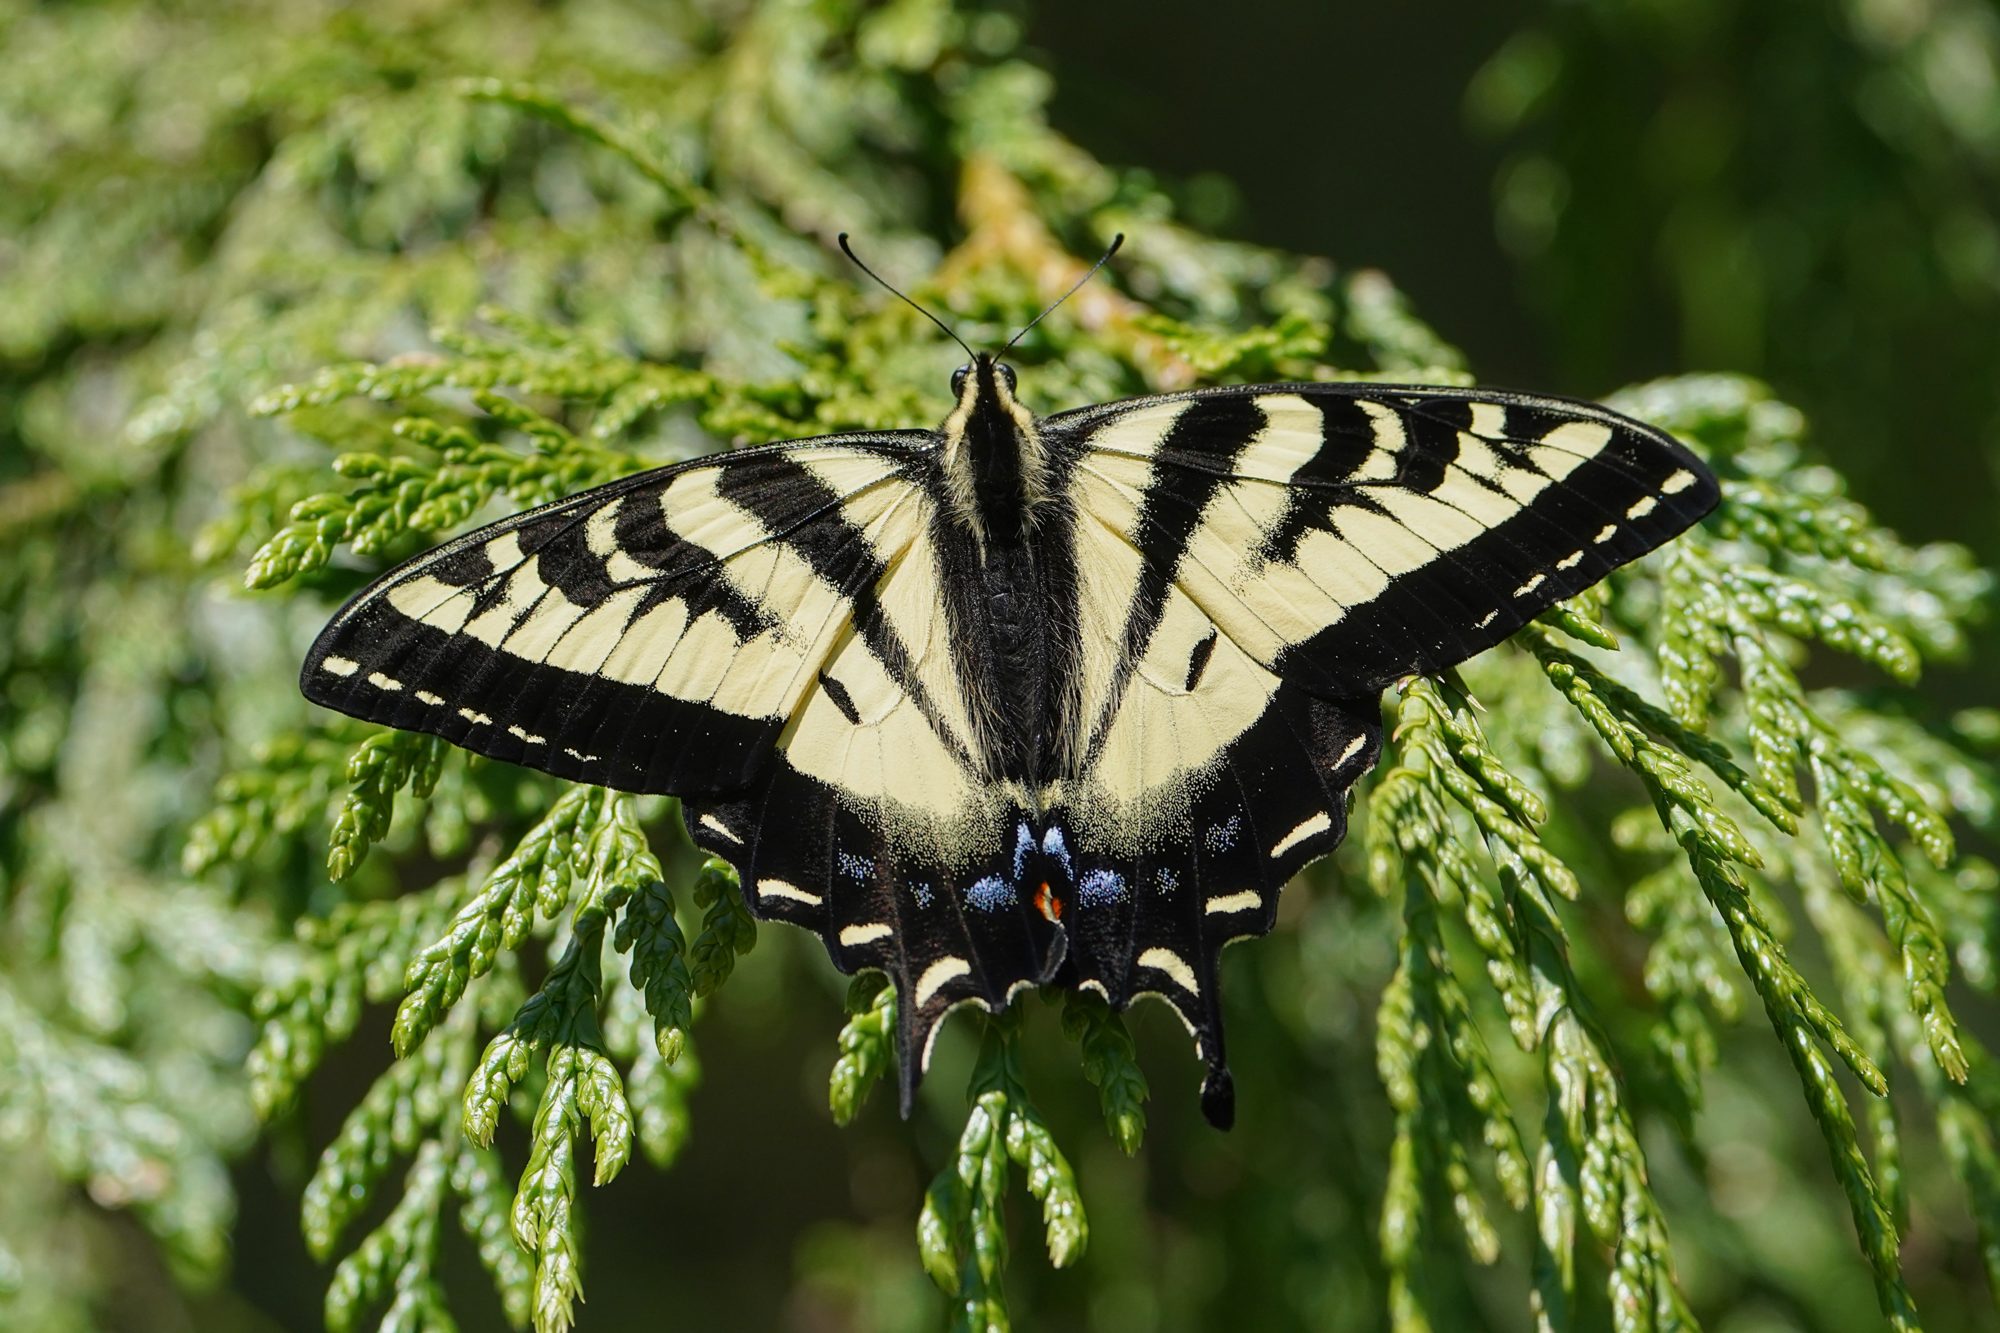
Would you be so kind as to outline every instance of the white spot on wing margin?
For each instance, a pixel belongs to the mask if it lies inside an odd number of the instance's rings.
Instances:
[[[1182,956],[1170,949],[1156,946],[1143,951],[1136,960],[1138,966],[1155,970],[1166,976],[1190,995],[1199,995],[1199,989],[1193,970]]]
[[[1324,811],[1319,811],[1296,826],[1270,849],[1269,857],[1276,859],[1288,850],[1309,838],[1330,828],[1331,824],[1330,816]],[[1215,900],[1210,900],[1208,911],[1216,911]]]
[[[760,899],[769,898],[784,898],[800,902],[809,906],[817,907],[823,905],[823,899],[819,896],[785,881],[773,879],[764,879],[757,882],[757,892]]]
[[[971,965],[965,958],[954,956],[949,956],[932,963],[917,981],[912,994],[913,1007],[920,1009],[946,984],[952,980],[970,973]]]

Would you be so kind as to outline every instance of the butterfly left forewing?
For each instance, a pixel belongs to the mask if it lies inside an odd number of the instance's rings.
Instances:
[[[1718,493],[1706,467],[1666,434],[1595,405],[1479,390],[1342,384],[1270,386],[1147,399],[1050,418],[1050,432],[1073,442],[1077,508],[1123,514],[1149,563],[1181,584],[1222,629],[1259,660],[1321,694],[1361,694],[1411,672],[1438,670],[1493,645],[1533,616],[1678,533],[1713,507]]]

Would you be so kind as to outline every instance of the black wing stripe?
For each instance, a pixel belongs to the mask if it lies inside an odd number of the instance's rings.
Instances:
[[[690,621],[709,611],[718,611],[743,639],[769,627],[769,618],[726,579],[701,577],[714,572],[726,559],[743,551],[716,552],[681,535],[667,522],[662,507],[666,484],[629,495],[616,508],[611,525],[612,547],[637,566],[657,571],[651,579],[609,580],[608,561],[596,560],[612,587],[637,581],[648,581],[652,588],[634,609],[634,620],[667,599],[679,596],[687,603]],[[761,461],[757,468],[723,469],[723,476],[739,471],[762,471]],[[577,545],[590,549],[579,528]]]

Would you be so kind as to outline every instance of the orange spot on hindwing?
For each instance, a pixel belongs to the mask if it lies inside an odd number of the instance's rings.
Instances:
[[[1053,893],[1047,881],[1043,881],[1038,887],[1033,900],[1035,908],[1050,922],[1060,922],[1062,914],[1062,903]]]

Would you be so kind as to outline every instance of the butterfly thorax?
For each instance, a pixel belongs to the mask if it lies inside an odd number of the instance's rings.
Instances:
[[[971,531],[980,546],[1022,537],[1035,526],[1037,513],[1049,500],[1049,457],[1034,417],[1014,396],[1012,371],[983,354],[958,379],[959,402],[941,427],[943,464],[957,520]]]

